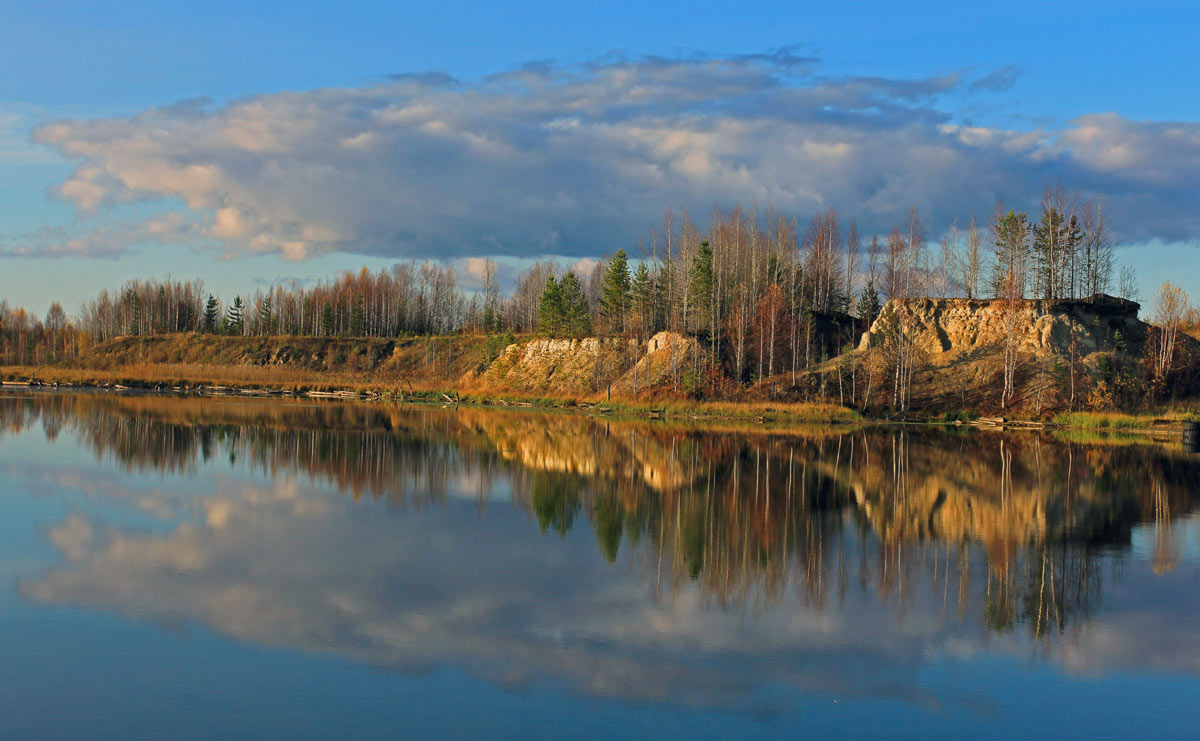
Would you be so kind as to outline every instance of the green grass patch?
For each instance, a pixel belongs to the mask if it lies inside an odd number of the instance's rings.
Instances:
[[[934,418],[933,421],[947,423],[951,423],[960,421],[965,422],[973,420],[978,416],[968,411],[961,409],[949,410]]]
[[[1117,430],[1133,430],[1148,429],[1155,426],[1155,422],[1167,421],[1171,422],[1192,421],[1200,421],[1200,413],[1192,410],[1168,410],[1155,413],[1133,414],[1114,412],[1079,412],[1063,413],[1056,416],[1052,422],[1061,426],[1082,429]]]

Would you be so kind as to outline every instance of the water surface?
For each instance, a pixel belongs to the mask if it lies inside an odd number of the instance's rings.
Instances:
[[[1200,458],[1169,444],[933,429],[716,430],[537,413],[207,398],[0,393],[0,737],[577,737],[735,737],[767,734],[928,735],[1195,736],[1200,683]]]

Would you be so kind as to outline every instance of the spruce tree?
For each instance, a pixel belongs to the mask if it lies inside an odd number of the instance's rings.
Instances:
[[[552,274],[548,278],[539,300],[538,315],[538,323],[539,329],[550,337],[554,337],[562,333],[565,320],[565,314],[561,286]]]
[[[358,337],[365,335],[365,311],[363,301],[360,297],[352,309],[350,317],[350,335]]]
[[[634,310],[638,313],[641,332],[653,331],[656,319],[654,309],[655,298],[653,285],[648,268],[645,262],[640,262],[632,282],[632,301]]]
[[[692,323],[697,331],[703,331],[709,328],[712,310],[712,299],[714,282],[713,261],[713,250],[706,239],[700,243],[699,249],[693,260],[689,276],[689,296],[691,305]]]
[[[326,337],[333,336],[335,327],[334,314],[331,304],[329,302],[325,302],[322,308],[321,321],[321,325],[322,335]]]
[[[203,316],[203,326],[205,331],[209,333],[215,332],[217,328],[217,318],[219,314],[219,306],[216,298],[210,294],[206,303]]]
[[[572,337],[581,337],[591,334],[591,327],[587,300],[580,281],[572,271],[568,271],[563,277],[561,284],[561,304],[563,308],[564,332]]]
[[[244,307],[240,296],[236,296],[234,302],[230,307],[226,319],[226,326],[228,334],[239,335],[243,334],[244,320]]]
[[[265,335],[270,335],[274,333],[273,329],[274,321],[272,302],[271,298],[268,296],[261,301],[259,311],[259,333]]]
[[[130,334],[135,335],[140,334],[141,314],[141,300],[139,295],[131,289],[127,294],[130,311]]]
[[[879,314],[881,307],[880,297],[878,292],[874,285],[873,279],[868,279],[867,285],[860,296],[857,303],[856,312],[859,318],[863,322],[866,329],[869,329],[871,325]]]
[[[610,260],[604,275],[600,305],[601,312],[609,322],[609,330],[615,332],[625,332],[626,322],[630,302],[631,284],[626,253],[623,249],[619,249]]]

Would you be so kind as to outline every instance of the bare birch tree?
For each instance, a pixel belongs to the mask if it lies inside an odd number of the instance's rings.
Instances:
[[[1176,342],[1180,327],[1188,311],[1188,297],[1181,288],[1168,281],[1162,284],[1157,293],[1157,305],[1154,317],[1158,333],[1158,339],[1155,357],[1155,374],[1160,379],[1164,379],[1172,367]]]

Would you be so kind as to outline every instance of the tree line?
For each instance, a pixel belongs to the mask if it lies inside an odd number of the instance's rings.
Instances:
[[[1137,300],[1134,271],[1118,266],[1103,205],[1070,195],[1063,188],[1047,188],[1035,216],[998,206],[983,226],[973,218],[951,225],[931,244],[921,214],[914,208],[889,231],[862,235],[855,220],[826,208],[804,224],[778,210],[714,209],[703,227],[688,214],[670,210],[636,247],[565,270],[550,260],[537,260],[515,275],[510,292],[501,291],[498,264],[487,260],[468,290],[452,265],[401,263],[373,272],[365,268],[308,286],[292,282],[226,301],[206,291],[200,281],[134,280],[85,302],[72,322],[60,308],[44,321],[5,307],[0,333],[7,362],[45,362],[87,344],[122,336],[190,332],[236,335],[366,336],[437,335],[452,333],[539,333],[556,337],[579,337],[595,333],[643,339],[666,329],[700,338],[707,357],[687,369],[691,386],[715,395],[724,379],[736,385],[783,376],[795,387],[803,370],[844,352],[886,309],[879,349],[887,361],[860,378],[861,367],[849,368],[849,389],[839,388],[839,400],[856,402],[887,387],[892,405],[904,408],[916,361],[905,300],[920,297],[994,298],[1018,308],[1025,299],[1081,299],[1109,292]],[[1016,359],[1016,345],[1006,350],[1006,386]]]

